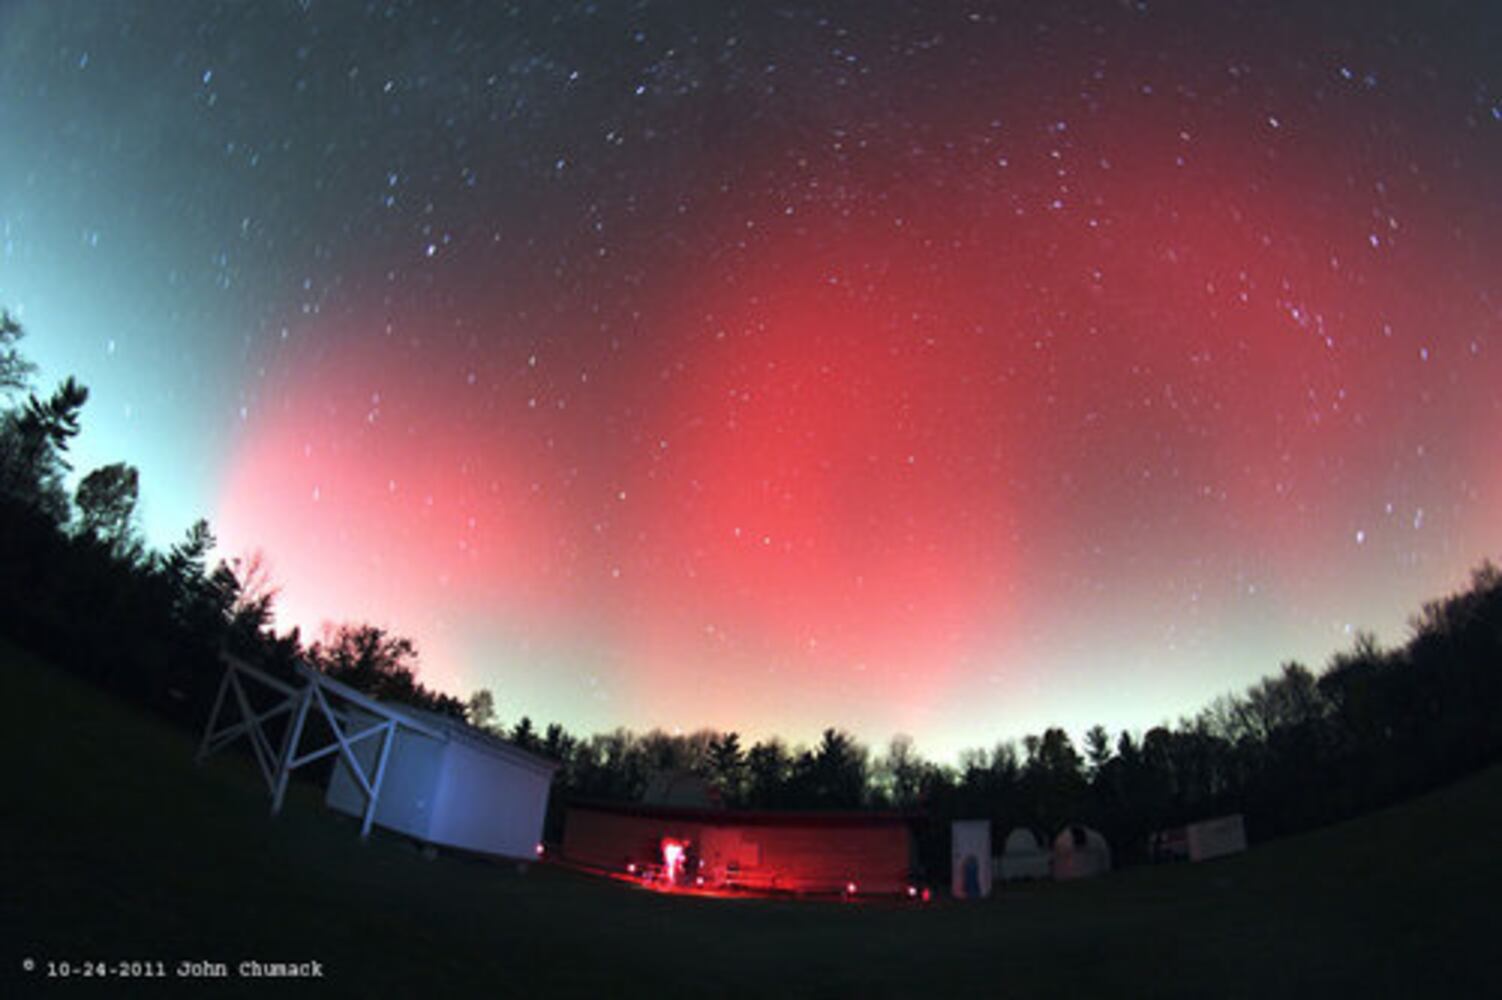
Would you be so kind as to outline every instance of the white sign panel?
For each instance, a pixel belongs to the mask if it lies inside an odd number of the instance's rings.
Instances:
[[[1200,861],[1245,851],[1247,846],[1242,814],[1235,814],[1230,816],[1194,823],[1186,828],[1189,858],[1193,861]]]

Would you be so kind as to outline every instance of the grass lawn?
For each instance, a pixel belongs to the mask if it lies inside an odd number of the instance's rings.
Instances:
[[[6,952],[0,995],[29,993],[124,995],[263,993],[297,984],[233,979],[220,983],[47,981],[21,961],[146,961],[225,961],[320,961],[322,995],[839,996],[1484,996],[1502,989],[1492,922],[1502,881],[1497,832],[1502,826],[1502,767],[1397,808],[1212,863],[1127,870],[1093,882],[1005,887],[985,904],[938,902],[925,907],[667,897],[535,864],[523,874],[515,866],[449,857],[426,861],[406,840],[378,833],[362,844],[353,821],[324,809],[317,789],[293,785],[283,815],[272,819],[264,786],[251,760],[226,751],[197,768],[194,740],[7,645],[0,645],[7,700],[6,755],[14,781],[0,813],[0,912]]]

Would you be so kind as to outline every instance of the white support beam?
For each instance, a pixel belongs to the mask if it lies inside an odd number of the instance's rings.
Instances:
[[[265,733],[256,721],[256,716],[250,704],[238,677],[231,673],[231,688],[242,715],[242,719],[246,720],[247,730],[257,762],[269,786],[273,780],[273,761],[269,760],[271,753]]]
[[[311,762],[331,755],[341,753],[341,747],[337,741],[325,745],[302,755],[290,758],[288,765],[288,770],[292,770]],[[353,735],[345,738],[345,742],[351,747],[358,743],[382,732],[387,723],[379,722],[357,732]]]
[[[226,656],[227,669],[221,682],[197,756],[200,762],[209,754],[221,749],[242,735],[247,736],[259,768],[270,789],[275,790],[275,776],[280,764],[280,756],[273,748],[264,728],[265,722],[292,707],[295,689],[235,658]],[[253,709],[241,677],[270,688],[283,696],[280,701],[265,711],[257,712]],[[239,713],[238,720],[220,725],[230,694]]]
[[[215,735],[215,726],[224,703],[230,681],[231,670],[227,669],[221,679],[203,738],[196,756],[196,760],[201,763],[211,750],[211,741]]]
[[[297,694],[300,688],[279,679],[256,668],[240,658],[224,651],[221,655],[221,659],[228,665],[286,696],[291,696]]]
[[[373,801],[375,794],[371,780],[367,776],[352,748],[352,741],[345,739],[343,728],[333,717],[333,711],[324,695],[321,685],[315,682],[311,687],[314,697],[330,723],[337,744],[337,748],[350,770],[358,780],[367,797]],[[378,726],[374,729],[379,730],[383,726]]]
[[[380,717],[396,720],[400,726],[437,739],[446,739],[446,735],[441,731],[401,711],[397,707],[381,702],[323,674],[299,661],[297,668],[299,674],[331,695]]]
[[[390,751],[396,735],[396,721],[386,723],[373,782],[370,791],[361,831],[361,838],[367,838],[374,818]]]
[[[273,717],[289,710],[290,706],[285,702],[247,720],[234,723],[213,734],[204,751],[204,755],[217,751],[241,735],[251,731],[253,726],[265,722]],[[271,758],[276,759],[274,752]]]
[[[271,810],[273,814],[279,813],[283,802],[289,774],[293,766],[293,753],[299,742],[311,702],[311,684],[297,694],[297,707],[285,735],[279,760]]]
[[[361,826],[361,838],[368,837],[378,808],[388,762],[400,727],[443,741],[448,736],[436,728],[330,678],[300,661],[295,666],[302,685],[294,687],[225,652],[221,657],[226,667],[196,758],[201,759],[245,735],[271,792],[273,815],[281,810],[291,770],[337,753],[367,799]],[[334,741],[299,754],[309,714],[315,706],[328,724]],[[281,699],[267,710],[255,711],[242,681],[252,681],[281,695]],[[378,735],[381,741],[373,771],[367,771],[354,751],[355,745]],[[278,748],[273,746],[263,724],[285,712],[291,713]],[[380,721],[357,728],[355,713],[335,705],[336,700],[377,717]],[[231,694],[240,717],[237,721],[220,725]]]

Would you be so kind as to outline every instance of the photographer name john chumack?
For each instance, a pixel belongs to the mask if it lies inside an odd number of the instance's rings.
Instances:
[[[297,962],[263,961],[248,959],[233,965],[225,962],[209,960],[181,960],[174,969],[177,978],[227,978],[233,975],[243,978],[324,978],[323,962],[312,960]]]

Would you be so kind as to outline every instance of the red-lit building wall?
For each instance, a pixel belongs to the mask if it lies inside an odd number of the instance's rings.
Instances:
[[[563,842],[563,858],[575,864],[615,872],[661,864],[661,841],[669,838],[690,843],[691,874],[702,874],[710,887],[736,886],[748,889],[801,892],[842,892],[853,882],[861,894],[903,893],[912,880],[913,846],[908,818],[891,814],[787,814],[575,805],[568,809]]]

